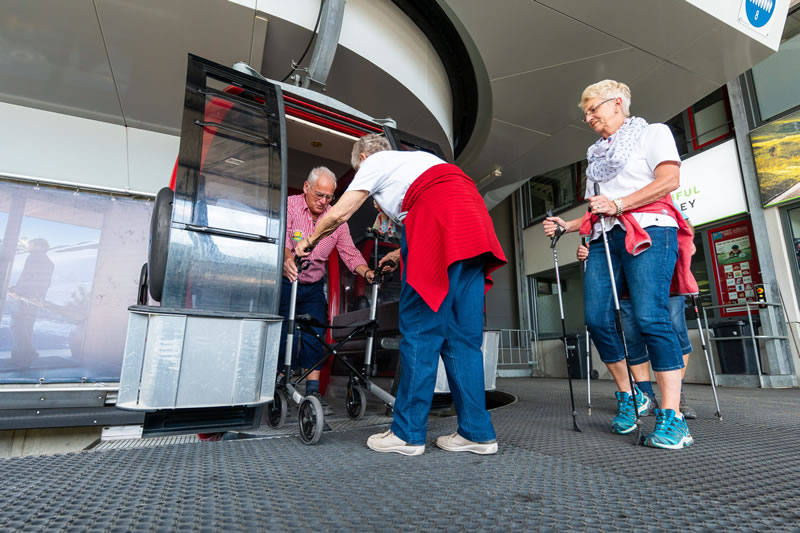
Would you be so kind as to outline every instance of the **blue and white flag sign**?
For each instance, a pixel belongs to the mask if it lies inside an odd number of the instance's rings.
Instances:
[[[762,27],[771,19],[775,6],[775,0],[744,0],[746,16],[751,25],[755,27]]]
[[[770,21],[776,9],[777,0],[743,0],[739,15],[739,21],[745,25],[750,27],[754,30],[763,35],[768,34],[766,26]]]

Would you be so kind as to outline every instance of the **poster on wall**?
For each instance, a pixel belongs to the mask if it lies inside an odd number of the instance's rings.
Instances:
[[[800,111],[791,114],[751,131],[751,141],[759,184],[762,203],[764,207],[776,205],[800,197]]]
[[[708,232],[710,248],[713,257],[718,299],[720,305],[726,306],[721,309],[721,317],[727,317],[740,315],[746,313],[745,302],[752,302],[756,301],[755,285],[760,284],[761,280],[756,250],[753,238],[752,229],[749,221],[743,221],[715,229]]]
[[[696,226],[747,212],[747,206],[739,163],[736,143],[733,138],[682,161],[680,172],[680,187],[672,192],[672,198],[683,214]]]

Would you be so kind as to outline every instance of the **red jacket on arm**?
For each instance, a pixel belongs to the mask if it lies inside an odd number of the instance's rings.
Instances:
[[[691,271],[691,245],[693,241],[693,235],[689,226],[675,206],[669,193],[664,198],[630,211],[623,213],[619,218],[626,230],[626,250],[633,255],[637,255],[647,250],[651,244],[650,236],[638,223],[631,213],[649,213],[666,214],[673,217],[678,223],[678,256],[671,284],[670,294],[682,295],[699,294],[699,287]],[[593,225],[600,218],[587,212],[584,216],[579,232],[582,236],[591,234]]]
[[[491,272],[508,263],[494,231],[493,224],[485,204],[474,183],[459,167],[449,164],[442,164],[431,167],[412,183],[405,195],[401,209],[407,212],[404,222],[405,237],[408,247],[406,270],[406,280],[434,311],[438,311],[449,290],[448,267],[455,262],[486,254],[485,273],[485,291],[490,290],[492,283]]]

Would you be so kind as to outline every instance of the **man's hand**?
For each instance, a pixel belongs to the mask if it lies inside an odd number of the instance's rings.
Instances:
[[[298,276],[298,271],[295,262],[293,254],[285,254],[283,265],[283,276],[287,278],[290,282],[294,282]]]
[[[365,280],[370,284],[374,283],[375,275],[375,271],[370,269],[365,272],[364,275]]]
[[[589,254],[589,250],[588,246],[580,245],[577,250],[576,255],[577,259],[582,262],[586,260],[587,259]]]
[[[560,226],[566,230],[567,224],[562,218],[558,217],[547,217],[543,222],[544,232],[547,237],[552,238],[556,232],[557,226]]]
[[[401,256],[399,248],[393,251],[386,254],[379,262],[379,267],[382,271],[389,272],[393,272],[397,267],[400,263]]]

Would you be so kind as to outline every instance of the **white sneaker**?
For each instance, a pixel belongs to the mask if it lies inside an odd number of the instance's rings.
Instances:
[[[496,440],[482,443],[468,440],[463,437],[456,432],[450,435],[441,436],[436,439],[436,445],[440,448],[449,451],[457,451],[455,452],[465,451],[485,455],[498,453],[498,445]]]
[[[414,456],[423,454],[425,450],[425,445],[410,445],[403,441],[390,430],[370,436],[367,441],[367,446],[371,449],[378,452],[392,452],[410,456]]]

